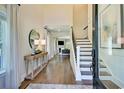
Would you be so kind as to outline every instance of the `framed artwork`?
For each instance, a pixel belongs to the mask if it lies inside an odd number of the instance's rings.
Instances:
[[[122,35],[121,22],[121,5],[114,4],[116,5],[110,5],[105,8],[100,14],[100,46],[106,48],[122,48],[122,44],[119,42],[121,42],[120,39]]]

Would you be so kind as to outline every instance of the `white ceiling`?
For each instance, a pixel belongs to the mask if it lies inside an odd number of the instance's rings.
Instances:
[[[71,26],[67,25],[48,25],[44,27],[47,28],[48,31],[53,32],[62,32],[65,31],[63,32],[67,31],[66,32],[71,30]]]
[[[48,31],[51,36],[52,34],[52,37],[56,38],[65,39],[69,39],[70,37],[71,26],[67,25],[48,25],[46,26],[45,27],[47,31]]]

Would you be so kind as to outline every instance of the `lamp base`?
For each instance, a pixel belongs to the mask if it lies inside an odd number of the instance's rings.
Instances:
[[[32,53],[31,54],[33,55],[38,54],[42,52],[41,50],[36,50],[32,49]]]

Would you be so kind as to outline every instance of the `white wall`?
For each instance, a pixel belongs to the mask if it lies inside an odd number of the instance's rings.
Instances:
[[[53,5],[45,4],[47,5],[42,5],[43,11],[43,12],[44,25],[68,25],[72,26],[73,24],[73,5],[65,4],[66,5],[62,4],[51,4]]]
[[[70,49],[70,39],[66,39],[65,42],[65,48]]]
[[[32,29],[36,29],[36,32],[37,30],[40,34],[41,38],[43,37],[43,28],[41,27],[42,23],[42,12],[41,5],[21,5],[19,9],[20,17],[19,15],[20,23],[20,29],[19,33],[20,32],[19,36],[20,40],[19,38],[19,43],[21,48],[20,51],[20,57],[21,63],[20,67],[21,65],[20,69],[21,68],[20,72],[21,70],[20,78],[20,82],[24,79],[26,71],[25,73],[25,67],[24,56],[31,53],[31,48],[30,48],[28,39],[29,33],[31,30]]]
[[[92,8],[93,8],[92,4],[88,4],[88,37],[91,43],[92,41],[92,35],[93,27],[92,24],[93,26],[92,21],[93,21],[92,18],[93,14],[92,16]]]
[[[84,31],[83,28],[88,25],[88,5],[86,4],[77,4],[79,5],[74,5],[73,10],[73,27],[74,33],[76,38],[85,38],[87,35],[87,31]]]
[[[50,59],[54,57],[54,54],[55,56],[57,52],[56,49],[55,45],[56,39],[55,37],[54,37],[49,33],[48,39],[49,37],[48,42],[48,47],[47,45],[48,49],[47,47],[48,55],[48,59]]]

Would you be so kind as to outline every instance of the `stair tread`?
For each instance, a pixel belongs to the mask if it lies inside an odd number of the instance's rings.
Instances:
[[[92,71],[81,71],[81,75],[92,75]]]
[[[80,50],[80,52],[92,52],[92,50]]]
[[[81,81],[76,81],[76,84],[83,85],[93,85],[93,80],[86,80],[82,79]]]
[[[80,84],[85,85],[93,85],[93,80],[86,80],[82,79],[82,82],[81,80]]]
[[[100,76],[110,76],[112,75],[108,72],[104,71],[100,71]]]
[[[122,89],[120,87],[110,80],[101,80],[101,81],[106,88],[111,89]]]
[[[107,68],[105,65],[101,64],[100,63],[100,68]]]
[[[89,40],[88,38],[76,38],[76,40],[81,40],[79,39],[84,40],[86,40],[84,39]]]
[[[76,43],[92,43],[90,41],[86,40],[76,40]]]
[[[76,40],[80,40],[78,39],[85,40],[85,39],[90,40],[87,38],[76,38]]]
[[[92,62],[92,60],[86,59],[80,59],[80,61]]]
[[[80,64],[80,68],[90,68],[91,64]]]
[[[93,52],[91,50],[83,51],[85,50],[80,50],[80,52]]]
[[[87,54],[80,54],[80,56],[91,56],[93,55]]]
[[[82,42],[80,43],[75,43],[78,45],[92,45],[92,44],[87,42],[83,43]]]
[[[82,46],[79,48],[93,48],[91,47],[84,47],[86,46],[82,47]]]

